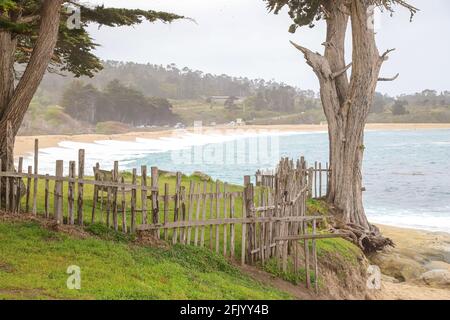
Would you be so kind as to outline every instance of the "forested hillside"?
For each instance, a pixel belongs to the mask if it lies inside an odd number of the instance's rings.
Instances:
[[[262,124],[308,124],[324,122],[325,118],[318,94],[310,90],[304,90],[272,80],[256,79],[249,79],[245,77],[232,77],[224,74],[216,75],[171,64],[167,66],[126,62],[104,61],[102,70],[92,78],[86,77],[76,78],[67,74],[48,73],[43,80],[26,116],[21,130],[21,134],[70,133],[98,132],[103,133],[128,131],[141,126],[171,126],[179,122],[190,125],[196,120],[202,120],[205,124],[218,123],[227,123],[242,117],[247,123]],[[368,122],[450,122],[450,91],[438,92],[428,89],[418,93],[393,97],[376,92]]]

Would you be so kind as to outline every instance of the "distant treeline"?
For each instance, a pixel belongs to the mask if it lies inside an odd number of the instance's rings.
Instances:
[[[47,74],[41,85],[41,90],[53,104],[59,104],[65,90],[76,90],[80,100],[75,101],[73,93],[66,93],[65,104],[71,106],[66,108],[68,113],[78,118],[82,117],[88,122],[103,121],[105,117],[113,117],[115,121],[123,121],[127,123],[144,122],[149,119],[138,118],[144,111],[157,116],[161,115],[161,119],[152,118],[152,122],[162,120],[167,121],[174,118],[170,110],[170,105],[166,99],[179,100],[201,100],[208,103],[215,100],[210,97],[230,97],[225,100],[225,106],[232,110],[237,107],[235,101],[244,106],[247,110],[302,114],[302,121],[313,122],[322,121],[323,114],[318,94],[311,90],[304,90],[278,82],[259,79],[249,79],[245,77],[232,77],[224,74],[216,75],[184,67],[180,68],[173,64],[168,65],[142,64],[128,62],[104,61],[103,70],[91,78],[81,78],[84,88],[76,88],[81,84],[72,84],[74,78],[67,75],[63,77],[53,74]],[[424,90],[423,92],[395,97],[376,93],[371,110],[373,115],[395,116],[418,112],[418,108],[424,112],[430,109],[447,109],[450,105],[450,91],[438,92],[431,90]],[[95,101],[95,108],[86,113],[82,111]],[[159,99],[145,97],[159,97]],[[118,78],[120,83],[115,82]]]
[[[84,121],[93,124],[100,122],[115,121],[130,124],[134,126],[164,124],[173,124],[178,120],[177,116],[172,113],[172,106],[167,99],[154,97],[147,97],[142,92],[124,85],[118,80],[111,80],[102,91],[91,84],[85,84],[81,81],[73,81],[64,92],[60,104],[68,115],[78,120]]]
[[[206,101],[211,97],[222,96],[248,98],[247,104],[258,110],[268,110],[284,112],[290,112],[306,108],[320,107],[315,93],[311,90],[304,91],[282,83],[260,79],[249,79],[245,77],[232,77],[224,74],[216,75],[186,68],[178,68],[174,63],[166,66],[150,64],[142,64],[127,62],[105,61],[103,65],[104,69],[92,78],[84,77],[80,79],[85,83],[92,85],[97,88],[105,88],[112,80],[119,79],[122,84],[144,93],[145,95],[177,100],[187,100],[202,99]],[[40,88],[53,98],[54,103],[59,103],[62,94],[74,79],[73,77],[53,74],[47,74],[41,84]]]

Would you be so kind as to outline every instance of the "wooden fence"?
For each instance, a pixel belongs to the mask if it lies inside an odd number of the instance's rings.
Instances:
[[[320,199],[326,196],[329,189],[330,175],[331,171],[327,162],[325,166],[319,162],[315,162],[313,167],[308,168],[305,165],[305,173],[307,176],[308,190],[308,194],[310,198],[316,199]],[[275,188],[276,175],[276,171],[272,170],[258,170],[255,175],[256,186]],[[304,162],[304,157],[299,160]]]
[[[5,210],[13,212],[30,212],[54,219],[57,224],[82,225],[86,223],[101,223],[123,233],[150,233],[153,237],[176,243],[206,247],[232,259],[239,259],[242,264],[266,264],[270,259],[275,259],[280,270],[285,272],[292,268],[298,273],[300,260],[299,241],[303,241],[302,260],[306,274],[307,286],[310,287],[310,271],[314,271],[315,287],[318,279],[316,240],[325,237],[337,237],[333,235],[317,234],[316,227],[324,217],[306,215],[306,202],[309,197],[320,197],[325,195],[328,185],[328,166],[324,169],[317,162],[314,168],[308,168],[303,157],[295,161],[283,158],[274,172],[260,179],[256,176],[256,187],[249,176],[244,176],[244,188],[223,183],[185,177],[179,172],[175,173],[175,184],[163,179],[157,167],[151,167],[149,178],[146,166],[142,166],[140,177],[134,168],[131,173],[120,173],[117,160],[109,174],[98,165],[93,170],[95,177],[89,177],[85,171],[85,150],[78,151],[78,162],[70,161],[67,175],[63,171],[63,160],[55,160],[55,175],[38,174],[38,139],[35,144],[34,167],[23,168],[23,159],[19,158],[17,172],[0,172],[0,199],[4,199]]]

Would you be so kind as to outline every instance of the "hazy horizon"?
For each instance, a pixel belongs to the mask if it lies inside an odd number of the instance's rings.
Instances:
[[[152,24],[144,23],[140,26],[115,28],[91,26],[89,30],[96,42],[100,44],[97,53],[102,59],[167,65],[173,63],[180,67],[187,67],[209,73],[241,77],[271,79],[304,89],[318,91],[319,87],[316,77],[299,52],[288,43],[290,39],[321,53],[325,33],[324,24],[320,23],[313,29],[306,27],[300,29],[293,35],[287,31],[291,21],[285,11],[276,16],[268,13],[262,0],[190,0],[186,1],[166,0],[137,0],[133,1],[113,0],[103,1],[88,1],[92,3],[102,3],[109,6],[161,10],[177,13],[195,19],[196,23],[189,21],[176,21],[171,24],[156,23]],[[390,48],[397,48],[385,64],[380,75],[387,77],[400,73],[400,77],[394,82],[382,83],[378,85],[377,91],[393,95],[420,92],[425,89],[431,89],[439,91],[450,90],[447,80],[450,69],[450,43],[436,37],[436,30],[450,30],[450,21],[445,16],[450,8],[450,2],[445,0],[413,0],[411,4],[418,6],[421,10],[410,24],[407,10],[399,8],[392,18],[386,12],[380,16],[377,34],[378,44],[380,52]],[[142,34],[146,34],[143,42]]]

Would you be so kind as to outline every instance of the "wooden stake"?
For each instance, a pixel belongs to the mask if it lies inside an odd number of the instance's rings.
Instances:
[[[28,166],[27,176],[27,180],[26,199],[26,212],[29,213],[30,211],[30,202],[31,188],[31,184],[32,178],[31,180],[32,172],[32,166]],[[0,194],[1,192],[1,180],[0,182]],[[0,169],[1,167],[1,161],[0,163]],[[1,200],[1,195],[0,198]]]
[[[147,185],[147,166],[143,165],[142,167],[141,165],[141,196],[142,216],[142,224],[147,224],[147,189],[146,191]]]
[[[169,184],[167,183],[165,183],[164,188],[164,224],[168,223],[169,204]],[[166,228],[164,228],[164,240],[168,241],[168,229]]]
[[[84,185],[82,181],[84,179],[85,157],[85,151],[84,149],[80,149],[78,153],[78,177],[79,181],[78,186],[78,198],[77,215],[77,219],[78,225],[83,226],[84,222],[83,213],[83,209],[84,201],[83,197]]]
[[[44,208],[45,218],[49,218],[49,209],[50,205],[49,196],[50,191],[49,186],[49,176],[50,175],[46,174],[45,185],[44,203]]]
[[[158,175],[159,177],[158,168],[156,167],[151,167],[151,172],[152,202],[152,220],[154,224],[159,224],[159,203],[158,196],[159,198],[158,185]],[[160,230],[159,228],[156,232],[156,236],[159,240],[160,236]]]
[[[63,223],[63,181],[57,179],[56,181],[55,179],[54,197],[54,210],[55,218],[56,222],[58,225]],[[61,160],[57,160],[56,163],[56,167],[55,174],[56,178],[62,178],[63,176],[63,161]]]
[[[73,181],[69,181],[68,186],[68,224],[73,225],[75,221],[74,220],[74,212],[75,186],[75,181],[74,183],[75,177],[75,168],[76,164],[75,161],[70,161],[69,164],[69,179],[73,179]]]
[[[130,233],[135,233],[136,227],[136,207],[137,187],[137,172],[136,168],[133,168],[132,173],[132,184],[133,186],[131,192],[131,201],[130,206],[131,214],[131,218]]]
[[[37,179],[38,171],[38,166],[39,160],[38,162],[39,146],[39,140],[35,138],[34,147],[34,174],[35,174],[33,186],[33,206],[32,213],[37,216],[37,202],[38,184],[38,177]]]
[[[125,187],[123,186],[125,182],[124,179],[123,175],[120,180],[121,185],[122,183],[121,192],[121,204],[122,222],[122,232],[126,234],[127,232],[127,226],[126,207],[126,202]]]

